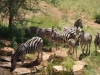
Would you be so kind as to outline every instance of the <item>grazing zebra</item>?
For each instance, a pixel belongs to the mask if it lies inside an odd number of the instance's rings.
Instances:
[[[76,32],[78,35],[79,33],[82,29],[80,28],[83,28],[82,21],[83,20],[79,19],[74,23],[74,26],[72,26],[68,27],[68,26],[63,29],[68,30],[70,31],[71,30],[77,31]]]
[[[48,39],[49,43],[50,41],[50,46],[49,50],[52,51],[52,28],[37,28],[36,33],[37,36],[43,38],[44,39]],[[30,34],[35,33],[32,31],[34,31],[31,27],[29,30]],[[57,30],[55,29],[54,29],[55,31]]]
[[[69,39],[68,42],[69,49],[68,53],[71,53],[69,52],[73,50],[73,55],[74,53],[74,49],[76,52],[76,58],[77,56],[77,48],[79,45],[79,38],[75,38],[77,39]]]
[[[89,50],[89,55],[90,53],[90,48],[92,40],[92,35],[89,33],[84,33],[84,31],[81,31],[79,34],[78,39],[79,37],[81,48],[82,48],[82,52],[84,55],[84,50],[86,45],[87,46],[86,55]]]
[[[65,30],[60,32],[53,32],[53,26],[52,29],[52,39],[53,41],[56,45],[56,50],[60,49],[59,48],[59,44],[61,43],[65,45],[67,43],[68,39],[73,38],[74,40],[76,36],[76,32],[72,30],[73,31],[69,31]]]
[[[97,33],[95,36],[94,43],[95,47],[95,51],[97,50],[97,46],[98,46],[100,50],[100,33]],[[97,53],[98,52],[96,52],[96,53]]]
[[[26,53],[27,54],[34,53],[36,50],[38,52],[37,61],[39,57],[40,52],[41,54],[41,60],[42,58],[42,50],[43,40],[39,37],[33,37],[33,38],[29,40],[23,44],[20,45],[17,49],[12,57],[11,62],[11,66],[10,70],[11,72],[15,69],[18,57],[19,58],[21,58],[22,67],[23,66],[25,58]]]

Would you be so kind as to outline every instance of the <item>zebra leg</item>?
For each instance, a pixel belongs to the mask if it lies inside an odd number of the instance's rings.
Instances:
[[[77,56],[77,48],[75,48],[76,52],[76,58]]]
[[[24,53],[21,57],[21,63],[22,63],[21,67],[25,67],[24,66],[25,55]]]
[[[86,55],[88,52],[88,48],[89,44],[87,44],[87,46]]]
[[[89,43],[89,56],[90,54],[90,47],[91,45]]]
[[[84,54],[84,50],[86,45],[82,46],[82,54]]]
[[[52,46],[53,42],[51,40],[50,42],[50,46],[49,51],[52,51]]]

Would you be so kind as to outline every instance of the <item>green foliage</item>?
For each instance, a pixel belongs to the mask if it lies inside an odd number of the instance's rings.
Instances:
[[[85,68],[84,71],[84,75],[96,75],[96,71],[95,73],[94,69],[92,69],[88,67],[89,68]]]
[[[95,22],[100,24],[100,13],[98,14],[97,14],[94,16],[95,20]]]
[[[47,74],[49,75],[53,75],[52,66],[53,68],[53,63],[51,62],[49,62],[47,68]]]
[[[7,39],[9,38],[9,32],[8,27],[4,24],[0,24],[0,38]]]
[[[30,25],[31,26],[35,26],[45,28],[55,26],[55,27],[59,25],[59,20],[55,17],[47,15],[49,16],[42,15],[38,15],[40,16],[34,17],[31,18],[32,22]]]
[[[99,6],[100,0],[95,0],[91,2],[91,0],[63,0],[60,5],[59,8],[61,11],[65,11],[65,13],[66,13],[70,11],[72,11],[72,14],[75,14],[70,18],[75,18],[77,15],[77,18],[84,16],[85,19],[93,19],[94,16],[93,15],[97,13],[100,13],[100,4]]]
[[[64,61],[66,63],[62,64],[65,68],[66,66],[66,68],[68,71],[67,70],[67,75],[71,75],[72,72],[71,71],[74,64],[74,62],[73,57],[72,59],[69,55]]]
[[[15,51],[17,48],[17,46],[18,42],[17,44],[16,39],[17,38],[13,37],[12,42],[12,46],[14,49]]]

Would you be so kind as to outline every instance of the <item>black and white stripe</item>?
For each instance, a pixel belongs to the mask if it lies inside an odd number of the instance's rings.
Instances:
[[[15,69],[18,57],[19,58],[21,58],[22,66],[23,66],[24,61],[26,53],[27,54],[33,53],[37,51],[38,53],[37,60],[39,57],[40,52],[41,54],[41,59],[42,57],[42,50],[43,40],[39,37],[33,37],[33,38],[24,43],[19,46],[12,57],[11,62],[11,66],[10,71],[13,71]]]
[[[76,32],[72,30],[68,31],[70,30],[64,30],[60,32],[53,32],[53,28],[52,27],[53,36],[52,34],[52,39],[53,41],[56,45],[56,50],[60,49],[59,48],[59,44],[61,43],[65,45],[71,37],[72,40],[73,39],[77,38],[76,37]]]
[[[83,25],[82,26],[82,21],[83,20],[79,19],[74,23],[74,26],[72,26],[68,27],[68,26],[63,29],[66,30],[70,30],[68,31],[72,30],[76,32],[76,34],[79,34],[80,31],[82,31]]]

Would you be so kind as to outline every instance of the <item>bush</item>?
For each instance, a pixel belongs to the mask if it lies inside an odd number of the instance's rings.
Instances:
[[[100,13],[98,14],[96,14],[95,17],[95,22],[100,24]]]

